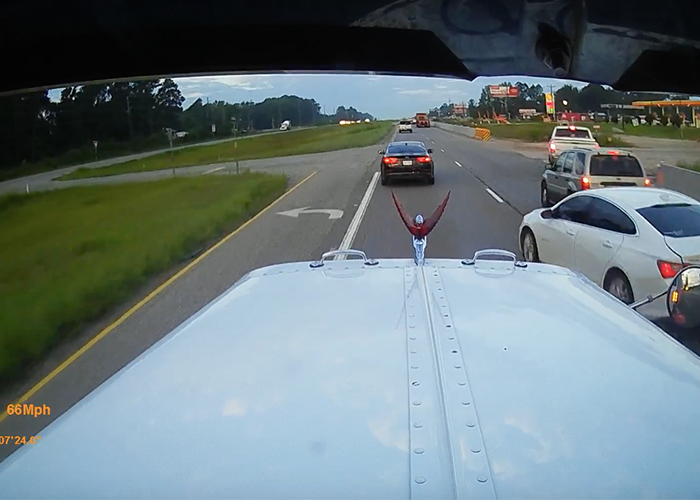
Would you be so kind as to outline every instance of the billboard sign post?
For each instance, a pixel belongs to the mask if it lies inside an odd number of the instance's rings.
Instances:
[[[554,115],[555,113],[554,95],[551,93],[546,93],[545,95],[546,107],[546,113],[550,115]]]

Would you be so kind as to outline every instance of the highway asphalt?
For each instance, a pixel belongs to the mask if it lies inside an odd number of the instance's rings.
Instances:
[[[368,188],[373,185],[372,195],[351,247],[365,251],[369,257],[412,257],[411,237],[403,225],[391,200],[391,189],[411,214],[430,215],[450,190],[451,196],[446,212],[428,239],[426,257],[471,258],[475,251],[486,248],[501,248],[518,253],[517,232],[523,214],[539,206],[539,182],[543,162],[509,151],[485,146],[481,142],[453,135],[437,128],[415,129],[413,133],[397,135],[408,140],[421,140],[434,150],[436,183],[432,186],[409,182],[384,186],[374,180],[379,168],[379,146],[296,158],[290,161],[296,167],[295,179],[304,181],[286,196],[222,244],[134,313],[32,395],[27,402],[51,407],[51,415],[34,418],[9,416],[0,422],[0,435],[36,435],[44,427],[134,358],[228,288],[247,272],[263,266],[288,261],[318,259],[322,253],[339,247]],[[150,283],[133,301],[89,329],[82,337],[53,355],[31,379],[0,395],[0,409],[25,393],[79,348],[170,276],[172,272]],[[328,213],[301,213],[296,217],[279,213],[306,207],[312,209],[343,210],[342,218],[331,219]],[[0,461],[13,452],[14,446],[2,446],[0,450]]]

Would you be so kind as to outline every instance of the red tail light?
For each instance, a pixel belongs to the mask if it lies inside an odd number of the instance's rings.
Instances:
[[[554,143],[550,143],[549,146],[550,151],[553,152],[556,150],[556,145]]]
[[[644,180],[644,185],[645,187],[649,187],[650,185],[650,179],[646,178]]]
[[[590,189],[590,181],[587,177],[583,176],[585,177],[581,177],[580,181],[581,189],[584,190]]]
[[[657,265],[661,275],[665,279],[670,279],[674,278],[679,271],[685,267],[683,264],[658,260]]]
[[[431,161],[431,158],[427,156],[425,157],[420,157],[416,158],[417,162],[422,163],[427,163]]]
[[[386,157],[382,159],[385,164],[394,164],[398,163],[398,159],[394,157]]]

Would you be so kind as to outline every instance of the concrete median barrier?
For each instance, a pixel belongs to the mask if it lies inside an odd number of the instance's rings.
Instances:
[[[440,122],[434,122],[434,124],[437,128],[451,132],[457,135],[465,136],[473,139],[489,141],[491,137],[491,133],[488,129],[449,124]]]
[[[670,189],[681,193],[700,201],[700,173],[692,170],[670,165],[664,163],[660,163],[657,168],[656,181],[656,187]]]

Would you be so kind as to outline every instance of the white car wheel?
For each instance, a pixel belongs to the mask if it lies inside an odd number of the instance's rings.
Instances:
[[[529,230],[525,230],[523,235],[522,242],[522,247],[524,259],[528,262],[539,262],[539,258],[537,246],[533,233]]]
[[[610,293],[621,301],[626,304],[631,304],[634,300],[633,292],[630,284],[624,273],[617,271],[612,271],[606,278],[604,285],[604,289]]]

